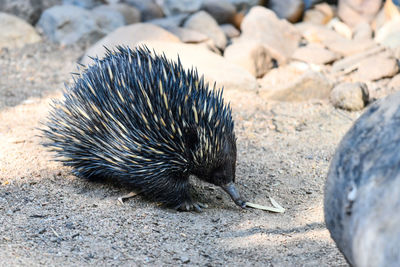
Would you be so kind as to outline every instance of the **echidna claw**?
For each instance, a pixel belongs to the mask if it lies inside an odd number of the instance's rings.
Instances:
[[[188,202],[186,201],[174,208],[179,211],[192,211],[201,212],[202,210],[202,208],[206,208],[209,207],[205,204],[198,202]]]

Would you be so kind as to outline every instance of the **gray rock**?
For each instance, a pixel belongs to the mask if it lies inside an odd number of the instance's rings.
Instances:
[[[7,47],[11,48],[24,46],[26,44],[33,43],[41,41],[41,37],[37,33],[35,29],[29,24],[27,22],[16,16],[5,13],[0,12],[0,29],[2,29],[0,32],[0,48]]]
[[[231,24],[223,24],[219,26],[225,34],[226,36],[226,37],[230,39],[235,38],[240,36],[240,31]]]
[[[188,18],[184,23],[184,27],[190,29],[200,32],[208,36],[212,40],[213,40],[216,46],[220,49],[224,49],[227,43],[227,39],[224,33],[215,20],[211,15],[204,11],[199,11]]]
[[[94,16],[96,23],[99,28],[100,31],[105,35],[122,26],[125,25],[125,20],[123,15],[118,11],[112,8],[107,5],[102,5],[97,7],[96,7],[91,11]]]
[[[68,5],[61,6],[55,6],[44,11],[37,25],[37,26],[51,41],[66,45],[78,42],[94,42],[103,36],[103,33],[99,30],[94,17],[90,11],[76,6]]]
[[[330,100],[333,105],[337,108],[345,109],[351,111],[355,111],[363,109],[367,105],[369,101],[369,93],[366,84],[359,82],[355,83],[342,83],[334,87],[331,92],[330,96]]]
[[[148,21],[148,22],[163,28],[174,27],[182,26],[183,22],[188,16],[188,14],[178,14],[178,15],[155,19]]]
[[[243,41],[252,40],[260,42],[270,51],[274,50],[274,56],[280,64],[286,63],[297,47],[300,40],[301,36],[297,29],[287,21],[278,19],[274,12],[261,6],[257,6],[252,8],[242,21],[241,28],[242,34],[240,38]]]
[[[304,4],[303,0],[270,0],[268,6],[268,7],[276,13],[278,17],[282,19],[286,19],[292,23],[297,22],[301,19],[303,14],[304,8]]]
[[[372,20],[378,12],[382,4],[382,0],[338,0],[338,17],[348,25],[351,27],[353,27],[362,22],[371,22]]]
[[[238,11],[244,11],[248,10],[253,7],[259,4],[260,4],[260,0],[227,0],[235,6]]]
[[[128,46],[133,48],[135,46],[140,42],[147,40],[156,40],[169,42],[173,42],[180,43],[179,38],[166,30],[155,25],[147,23],[138,23],[127,26],[121,27],[101,39],[89,48],[86,52],[81,61],[81,63],[86,65],[92,63],[92,59],[89,57],[97,57],[101,58],[105,55],[106,49],[103,47],[107,47],[109,49],[113,49],[119,45],[123,45]]]
[[[220,24],[228,23],[232,22],[233,18],[236,13],[236,9],[234,5],[227,0],[221,0],[217,1],[213,0],[204,0],[202,4],[201,9],[206,11],[208,13]]]
[[[244,69],[231,63],[221,56],[218,55],[199,45],[193,44],[172,43],[156,41],[148,41],[144,42],[150,49],[155,49],[157,53],[165,53],[168,58],[176,61],[178,54],[184,67],[189,68],[196,67],[200,76],[204,74],[205,81],[213,85],[215,81],[218,88],[223,87],[227,90],[255,90],[257,87],[257,81],[253,76]]]
[[[400,204],[400,134],[400,125],[399,121],[400,113],[400,92],[375,102],[355,123],[342,140],[331,162],[326,183],[324,204],[325,222],[334,241],[349,263],[353,266],[371,267],[376,266],[398,266],[400,259],[398,251],[400,242],[400,215],[398,211]]]
[[[61,4],[62,0],[45,0],[35,1],[29,0],[31,1],[25,0],[0,0],[0,11],[3,12],[15,15],[20,18],[26,21],[32,25],[36,24],[44,10],[53,6]]]
[[[62,0],[63,5],[72,5],[88,9],[91,9],[99,5],[100,5],[104,3],[100,0]]]
[[[108,7],[119,12],[124,18],[125,24],[127,25],[140,22],[141,20],[141,16],[140,11],[136,8],[127,4],[121,3],[115,3],[117,4],[112,4],[108,5]]]
[[[156,0],[156,2],[161,8],[166,16],[177,15],[177,14],[188,13],[192,13],[197,11],[201,8],[202,0]]]
[[[303,63],[299,64],[291,63],[288,65],[274,69],[268,72],[263,78],[259,80],[260,87],[259,94],[264,100],[291,101],[307,101],[313,99],[328,99],[332,87],[332,83],[324,74],[312,70],[307,64]]]
[[[162,10],[159,5],[156,4],[154,0],[124,0],[124,2],[136,8],[140,11],[141,15],[142,21],[148,21],[150,20],[164,17],[164,14]]]
[[[269,70],[273,68],[273,59],[271,55],[267,49],[261,44],[257,42],[252,41],[246,42],[239,42],[234,43],[226,48],[224,52],[224,56],[227,60],[236,64],[242,67],[252,74],[255,77],[259,78],[265,75]]]
[[[165,29],[167,30],[178,37],[182,42],[187,43],[200,43],[209,40],[209,37],[204,34],[200,33],[200,32],[181,27],[166,27]]]
[[[327,49],[323,46],[319,44],[315,43],[312,43],[305,46],[300,47],[296,49],[292,56],[292,59],[314,64],[326,64],[331,63],[335,61],[340,58],[340,55]]]

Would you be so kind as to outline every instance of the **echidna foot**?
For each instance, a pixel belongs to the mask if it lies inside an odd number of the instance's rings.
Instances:
[[[202,210],[202,208],[208,208],[208,206],[209,205],[198,202],[186,201],[175,207],[176,210],[181,211],[193,211],[193,210],[197,212],[201,212]]]

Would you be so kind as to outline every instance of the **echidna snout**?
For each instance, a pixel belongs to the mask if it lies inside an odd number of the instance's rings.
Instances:
[[[232,199],[235,203],[237,205],[243,208],[246,206],[245,201],[243,201],[238,192],[233,182],[226,184],[221,186],[222,189],[229,194]]]

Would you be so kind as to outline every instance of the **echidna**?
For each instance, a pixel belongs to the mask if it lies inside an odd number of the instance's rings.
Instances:
[[[104,59],[94,59],[94,64],[86,69],[79,77],[75,78],[73,86],[67,86],[63,101],[54,100],[44,134],[47,139],[44,144],[53,150],[65,165],[71,166],[76,176],[91,179],[108,179],[130,184],[149,199],[180,210],[200,210],[202,205],[193,201],[190,192],[189,176],[194,175],[202,180],[222,187],[231,197],[237,205],[244,207],[245,203],[240,197],[234,185],[236,160],[236,140],[230,106],[223,103],[222,90],[209,89],[203,78],[199,78],[196,69],[185,70],[178,57],[178,62],[169,61],[164,55],[158,55],[145,47],[131,49],[127,47],[118,47],[113,51],[108,50]]]

